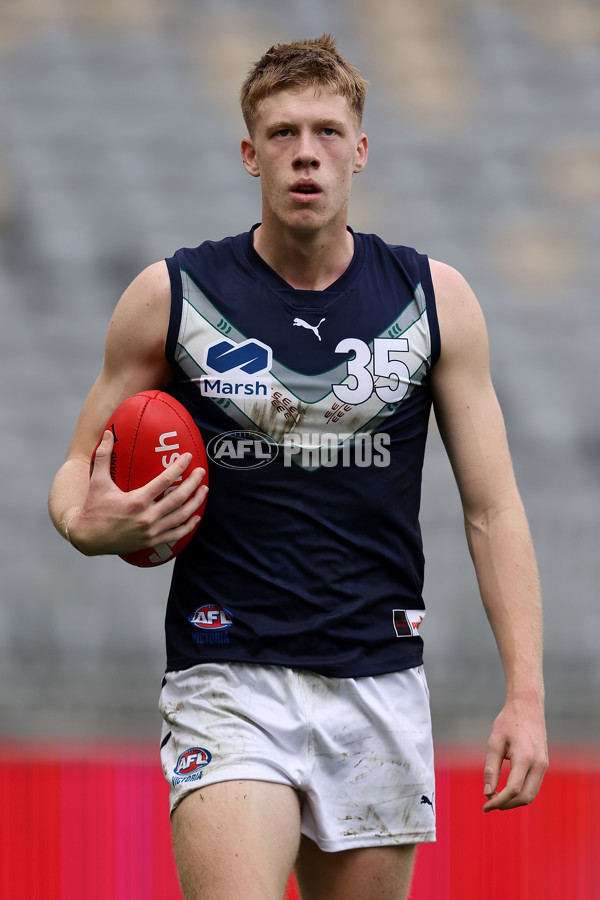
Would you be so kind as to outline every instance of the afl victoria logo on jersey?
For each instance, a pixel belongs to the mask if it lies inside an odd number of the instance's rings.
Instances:
[[[202,630],[211,631],[221,631],[229,629],[233,624],[233,620],[229,611],[215,604],[207,604],[197,609],[189,621],[196,627]]]

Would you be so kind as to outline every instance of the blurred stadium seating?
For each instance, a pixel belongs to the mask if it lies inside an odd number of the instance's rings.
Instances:
[[[369,166],[356,182],[350,215],[353,227],[414,246],[459,268],[471,282],[484,308],[490,330],[494,379],[504,409],[515,466],[534,534],[545,593],[549,729],[552,742],[597,742],[600,738],[600,666],[597,588],[600,578],[600,422],[598,405],[600,177],[600,9],[594,0],[392,0],[274,3],[264,0],[109,0],[99,5],[68,0],[5,0],[0,8],[0,273],[2,416],[5,426],[1,471],[0,735],[6,739],[155,738],[158,729],[157,694],[163,667],[162,623],[168,572],[139,572],[113,559],[80,559],[52,530],[45,511],[48,485],[65,452],[79,407],[101,364],[104,330],[119,294],[140,268],[182,246],[246,229],[259,217],[259,189],[240,167],[238,148],[243,126],[237,107],[237,89],[249,64],[272,42],[331,31],[370,81],[365,127],[372,143]],[[502,696],[502,675],[466,552],[457,493],[433,425],[422,498],[429,616],[423,630],[437,740],[483,743]]]

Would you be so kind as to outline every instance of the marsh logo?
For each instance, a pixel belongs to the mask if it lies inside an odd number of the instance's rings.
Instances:
[[[207,443],[206,449],[207,455],[210,460],[219,466],[231,469],[255,469],[263,467],[274,461],[279,452],[279,445],[265,433],[248,431],[232,431],[217,436]]]
[[[200,381],[200,389],[203,396],[211,398],[249,398],[266,401],[270,399],[271,391],[271,382],[270,371],[272,364],[272,351],[270,347],[255,339],[250,339],[237,344],[227,339],[223,339],[206,346],[203,357],[203,366],[207,373]]]

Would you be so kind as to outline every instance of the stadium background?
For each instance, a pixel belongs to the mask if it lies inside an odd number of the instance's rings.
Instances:
[[[423,629],[438,751],[440,843],[421,855],[413,899],[457,897],[593,898],[599,879],[600,664],[598,610],[600,495],[600,425],[598,413],[600,174],[600,8],[594,0],[340,0],[294,4],[288,0],[0,0],[0,260],[2,453],[0,543],[0,895],[14,898],[175,898],[162,779],[156,756],[164,599],[169,571],[135,571],[116,559],[80,559],[53,530],[45,513],[48,485],[65,452],[79,407],[101,364],[104,332],[117,297],[140,268],[182,246],[244,230],[259,218],[259,186],[242,171],[238,148],[243,127],[237,104],[238,86],[249,65],[271,42],[331,32],[370,82],[365,128],[371,140],[369,167],[355,182],[350,221],[353,227],[414,246],[461,269],[478,294],[489,324],[494,381],[504,409],[516,470],[534,534],[544,588],[549,731],[554,765],[536,805],[504,816],[482,817],[480,773],[490,723],[502,700],[502,675],[466,551],[457,493],[434,427],[428,449],[423,506],[428,617]]]

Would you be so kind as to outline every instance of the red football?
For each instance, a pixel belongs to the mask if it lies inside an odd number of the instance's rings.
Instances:
[[[171,463],[183,453],[190,452],[193,458],[180,480],[184,480],[192,470],[200,465],[208,473],[205,449],[200,433],[191,416],[181,403],[166,393],[158,390],[150,390],[133,395],[120,404],[109,419],[104,430],[112,430],[115,440],[110,465],[111,477],[120,490],[129,491],[141,487],[158,475]],[[186,547],[195,532],[195,530],[178,541],[120,555],[123,560],[138,567],[154,567],[170,561]],[[198,510],[199,516],[204,511],[205,502]],[[203,485],[208,483],[208,474],[204,478]],[[92,469],[95,457],[95,450],[92,459]]]

